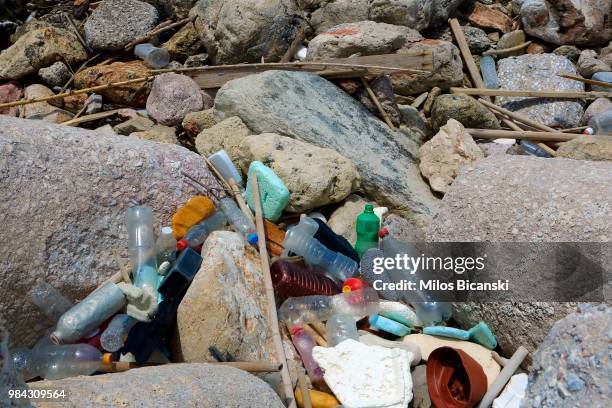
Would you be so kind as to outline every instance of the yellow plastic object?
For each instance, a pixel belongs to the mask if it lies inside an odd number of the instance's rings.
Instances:
[[[312,408],[335,408],[340,406],[340,402],[333,396],[327,393],[315,390],[309,390],[310,397],[312,404]],[[300,388],[297,388],[295,394],[296,402],[300,408],[304,408],[302,396]]]
[[[215,208],[214,204],[210,198],[203,196],[194,196],[183,206],[179,208],[172,218],[172,228],[174,237],[178,239],[182,238],[186,233],[189,228],[215,213]]]

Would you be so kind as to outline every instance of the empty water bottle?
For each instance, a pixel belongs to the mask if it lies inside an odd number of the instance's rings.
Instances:
[[[163,227],[157,240],[155,246],[156,246],[157,260],[159,266],[164,262],[173,262],[176,258],[176,245],[177,241],[173,234],[173,231],[171,227]]]
[[[48,380],[53,380],[60,379],[82,375],[91,375],[101,367],[103,363],[103,356],[101,352],[94,347],[87,344],[72,344],[68,345],[52,346],[43,347],[33,350],[15,350],[11,353],[15,367],[23,376],[26,381],[36,377],[41,377]]]
[[[379,300],[377,292],[372,288],[368,287],[360,290],[343,293],[332,296],[314,296],[296,297],[288,299],[282,304],[279,310],[279,315],[284,322],[290,327],[313,322],[319,322],[326,321],[335,314],[343,314],[352,316],[356,321],[366,316],[378,313],[379,309]]]
[[[520,144],[521,149],[530,155],[538,157],[547,158],[551,158],[550,154],[536,144],[527,140],[522,140],[521,139]]]
[[[64,313],[70,309],[74,304],[65,297],[55,288],[46,282],[41,283],[36,285],[29,291],[30,299],[51,322],[56,323]]]
[[[226,218],[222,211],[216,211],[214,214],[190,228],[182,239],[177,242],[176,247],[180,252],[188,247],[195,248],[204,243],[207,237],[214,231],[223,229],[226,224]]]
[[[318,228],[318,224],[314,220],[307,217],[303,217],[298,225],[289,229],[284,240],[284,247],[286,251],[290,251],[298,255],[303,256],[306,261],[312,265],[321,267],[329,276],[339,282],[343,282],[357,273],[358,265],[355,261],[342,254],[331,251],[312,236]]]
[[[138,206],[127,209],[126,216],[126,221],[128,233],[128,247],[133,268],[133,278],[134,286],[141,288],[156,298],[158,295],[157,291],[158,277],[155,242],[153,226],[153,214],[151,209],[147,207]]]
[[[379,270],[383,267],[379,264],[384,257],[383,251],[377,248],[369,248],[363,255],[360,264],[360,275],[363,280],[373,286],[376,285],[378,289],[385,286],[378,286],[380,285],[393,282],[387,269]],[[400,300],[401,297],[398,291],[392,290],[384,289],[379,291],[380,295],[385,299],[390,300]]]
[[[355,320],[352,316],[343,314],[335,314],[328,319],[326,323],[326,332],[329,344],[332,347],[348,339],[359,341],[359,337]]]
[[[113,283],[108,282],[90,294],[84,299],[62,315],[58,321],[55,329],[51,335],[51,338],[54,344],[65,343],[72,343],[90,334],[93,330],[97,328],[107,319],[116,313],[126,305],[126,299],[123,293],[119,287]]]
[[[312,350],[316,345],[315,341],[303,328],[295,326],[291,330],[291,336],[293,343],[297,350],[312,383],[321,383],[323,380],[323,372],[320,366],[317,364],[312,355]]]
[[[242,178],[240,173],[234,165],[229,156],[225,150],[220,150],[213,154],[208,157],[208,159],[214,166],[225,180],[233,179],[238,186],[242,186]]]
[[[134,51],[135,55],[142,59],[148,66],[157,69],[163,68],[168,65],[170,61],[170,57],[169,52],[165,49],[156,47],[149,43],[139,44],[134,47]]]
[[[496,62],[492,57],[487,55],[480,58],[480,68],[485,86],[486,88],[491,89],[496,89],[500,87],[499,79],[498,78],[496,68]]]
[[[102,348],[110,352],[114,352],[120,350],[128,336],[130,329],[139,321],[126,314],[116,314],[102,334],[100,340]]]
[[[219,207],[229,222],[236,230],[244,236],[248,243],[254,245],[259,241],[255,227],[251,221],[237,205],[233,199],[229,197],[223,197],[219,203]]]

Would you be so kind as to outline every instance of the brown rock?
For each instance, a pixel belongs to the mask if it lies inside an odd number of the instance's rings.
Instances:
[[[117,134],[126,135],[126,136],[136,132],[143,132],[148,130],[152,128],[155,124],[153,121],[145,117],[138,116],[127,121],[115,126],[114,130]]]
[[[88,98],[88,94],[79,94],[75,95],[70,95],[63,98],[63,104],[66,110],[71,112],[76,113],[83,108]]]
[[[74,83],[76,88],[84,88],[141,78],[150,75],[149,69],[144,62],[136,60],[128,62],[117,62],[106,65],[97,65],[93,67],[85,69],[75,76]],[[128,85],[117,88],[108,88],[97,92],[103,96],[105,101],[118,104],[136,107],[144,107],[151,88],[151,84],[142,82]]]
[[[549,47],[542,43],[537,42],[533,42],[527,47],[526,52],[528,54],[542,54],[547,53],[551,50],[550,49]]]
[[[151,128],[147,130],[139,132],[134,132],[130,134],[130,137],[162,143],[169,144],[179,144],[178,140],[176,136],[176,130],[174,127],[170,127],[161,125],[156,125]]]
[[[183,128],[190,136],[195,137],[204,130],[209,128],[215,125],[216,123],[214,119],[213,109],[208,109],[201,111],[188,113],[185,117],[182,123]]]
[[[189,22],[184,26],[166,42],[160,47],[167,49],[173,59],[183,62],[190,56],[200,53],[204,47],[198,36],[193,23]]]
[[[558,157],[568,158],[578,160],[605,161],[612,161],[612,137],[604,136],[581,136],[570,141],[561,144],[557,152]]]
[[[4,84],[0,85],[0,103],[7,103],[17,101],[23,97],[23,91],[20,85],[16,82],[9,82]],[[17,116],[19,111],[19,107],[14,107],[10,108],[0,109],[0,114],[5,115],[13,116]]]
[[[401,116],[395,97],[390,78],[388,75],[382,75],[369,82],[370,87],[378,99],[383,109],[394,126],[399,127],[401,120]],[[371,112],[377,116],[382,120],[384,120],[383,116],[380,112],[376,105],[370,97],[368,91],[363,87],[356,96],[365,107]]]
[[[38,102],[36,103],[31,103],[23,106],[24,117],[28,119],[40,119],[52,123],[61,123],[71,119],[74,115],[48,102]],[[54,95],[53,91],[43,85],[38,84],[34,84],[25,88],[24,93],[24,99],[32,99],[50,96]],[[55,104],[58,105],[63,101],[59,100],[55,100]]]
[[[480,28],[497,30],[506,33],[512,30],[512,20],[505,14],[481,3],[476,2],[473,10],[468,17],[468,21],[472,24]]]

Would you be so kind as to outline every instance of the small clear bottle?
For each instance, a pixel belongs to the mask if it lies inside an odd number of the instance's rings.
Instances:
[[[499,79],[498,79],[496,67],[496,63],[493,57],[487,55],[480,58],[480,68],[484,83],[486,88],[491,89],[496,89],[500,87]]]
[[[323,371],[319,365],[317,364],[312,355],[312,351],[316,344],[315,340],[301,327],[296,326],[291,329],[291,336],[293,343],[297,350],[312,383],[322,383],[323,379]]]
[[[223,229],[227,222],[224,213],[220,211],[216,211],[214,214],[195,225],[190,228],[182,239],[177,242],[176,247],[180,252],[188,247],[195,248],[204,243],[207,237],[214,231]]]
[[[26,350],[22,349],[12,352],[13,362],[17,370],[22,373],[24,380],[41,377],[47,380],[54,380],[83,375],[90,375],[97,371],[103,364],[103,356],[101,352],[93,346],[86,344],[68,344],[70,345],[51,346],[43,347],[33,350]]]
[[[156,47],[149,43],[145,43],[143,44],[139,44],[134,47],[134,54],[138,57],[142,59],[148,66],[152,68],[159,69],[163,68],[168,65],[170,61],[170,57],[169,53],[166,49],[162,48]]]
[[[240,173],[231,160],[229,156],[225,150],[220,150],[215,153],[209,156],[208,159],[215,167],[219,172],[224,179],[228,181],[232,178],[238,186],[242,186],[243,181]]]
[[[234,200],[229,197],[223,197],[219,203],[219,207],[229,222],[236,230],[238,232],[243,235],[249,244],[254,245],[258,242],[258,238],[255,226],[253,224],[245,214],[240,209]]]
[[[73,307],[73,303],[65,297],[55,288],[46,282],[42,282],[42,283],[35,285],[29,292],[30,299],[51,322],[56,323],[64,313]]]
[[[550,154],[536,144],[527,140],[522,140],[521,139],[520,144],[521,149],[530,155],[543,158],[551,158]]]
[[[329,344],[332,347],[348,339],[359,341],[359,337],[356,325],[355,317],[344,314],[335,314],[328,319],[326,323],[326,332]]]
[[[165,226],[167,227],[162,227],[159,235],[156,241],[155,247],[156,245],[157,259],[158,265],[161,265],[164,261],[173,262],[176,258],[176,245],[177,241],[173,234],[173,231],[171,227]]]
[[[133,268],[133,285],[147,291],[154,297],[157,298],[158,273],[156,255],[155,241],[153,225],[153,215],[152,211],[149,207],[137,206],[128,209],[126,213],[126,221],[128,233],[128,247]]]
[[[115,352],[121,349],[127,338],[130,330],[139,321],[126,314],[116,314],[100,337],[100,342],[103,349],[110,352]]]

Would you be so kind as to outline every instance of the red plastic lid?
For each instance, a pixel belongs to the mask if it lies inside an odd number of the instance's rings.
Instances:
[[[383,238],[388,235],[389,235],[389,231],[388,228],[385,227],[379,230],[379,238]]]
[[[357,290],[362,289],[367,286],[366,283],[362,280],[358,278],[348,278],[343,284],[342,288],[342,292],[345,293],[355,291]]]
[[[184,239],[182,239],[177,242],[176,247],[178,251],[182,251],[186,249],[189,246],[187,241]]]
[[[290,329],[291,335],[297,335],[303,332],[303,328],[299,326],[295,326]]]

